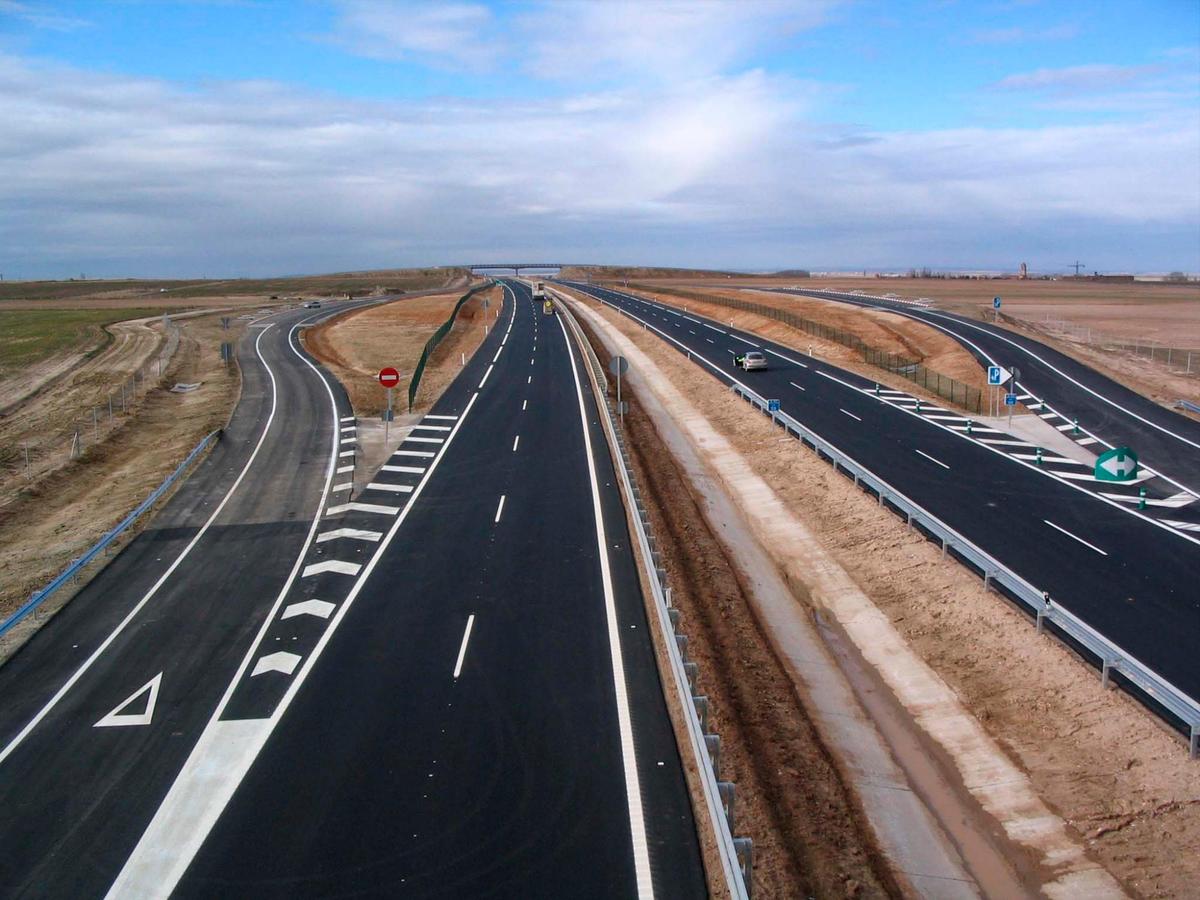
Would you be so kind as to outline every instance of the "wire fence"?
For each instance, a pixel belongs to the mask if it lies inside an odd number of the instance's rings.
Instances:
[[[421,379],[429,359],[438,345],[450,331],[461,308],[476,294],[492,286],[493,282],[489,281],[470,289],[467,293],[460,297],[446,321],[437,329],[427,342],[417,363],[408,386],[408,410],[412,410]]]
[[[109,374],[113,380],[104,382],[97,391],[93,389],[91,402],[64,413],[60,407],[41,412],[35,404],[31,410],[17,412],[19,426],[0,443],[0,478],[10,486],[13,481],[31,483],[84,454],[89,448],[102,443],[134,415],[151,389],[160,386],[180,342],[180,327],[164,314],[164,339],[158,350],[134,370],[125,375]]]
[[[858,352],[867,364],[899,375],[968,411],[982,413],[983,390],[936,371],[913,359],[872,346],[855,333],[797,315],[789,311],[750,301],[667,287],[634,285],[641,289],[704,302],[752,313],[784,323],[814,337],[840,344]]]
[[[1079,324],[1046,314],[1041,321],[1020,318],[1000,313],[1000,319],[1011,324],[1028,327],[1034,325],[1055,336],[1077,343],[1108,351],[1124,352],[1166,366],[1172,374],[1200,377],[1200,348],[1183,348],[1166,345],[1153,339],[1115,335],[1093,327]],[[994,314],[989,308],[982,313],[985,318],[992,319]]]

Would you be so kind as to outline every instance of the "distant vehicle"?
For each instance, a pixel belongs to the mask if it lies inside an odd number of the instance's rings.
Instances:
[[[747,371],[759,369],[766,369],[768,366],[767,359],[764,353],[759,351],[749,351],[735,356],[735,367],[740,367]]]
[[[549,299],[545,299],[543,303],[543,315],[554,315],[555,311],[552,303]]]
[[[532,296],[534,300],[545,300],[545,293],[544,284],[541,282],[535,282],[532,291]]]
[[[315,300],[311,300],[303,303],[303,308],[320,308],[321,306],[320,301]]]

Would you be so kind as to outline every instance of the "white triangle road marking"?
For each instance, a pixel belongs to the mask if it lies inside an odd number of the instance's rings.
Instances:
[[[281,619],[287,619],[302,615],[312,615],[320,618],[327,619],[335,608],[335,604],[317,599],[311,599],[304,601],[290,604],[285,607],[281,615]]]
[[[162,671],[132,694],[95,724],[94,727],[135,726],[151,724],[151,722],[163,674]],[[127,708],[136,703],[143,695],[147,695],[146,704],[143,712],[139,713],[122,712]]]
[[[378,542],[382,537],[382,533],[373,531],[349,528],[338,528],[319,534],[316,539],[316,543],[321,543],[330,540],[341,538],[347,538],[372,542]]]
[[[251,677],[265,673],[275,671],[288,675],[292,674],[301,660],[299,655],[284,651],[280,651],[260,657],[251,673]]]
[[[395,515],[400,511],[399,507],[381,505],[356,502],[349,503],[332,506],[327,508],[326,514],[331,516],[340,514],[346,512],[353,511],[391,515]]]
[[[302,577],[309,577],[327,572],[331,572],[353,576],[357,574],[362,567],[360,564],[335,560],[329,560],[307,565],[302,572]]]

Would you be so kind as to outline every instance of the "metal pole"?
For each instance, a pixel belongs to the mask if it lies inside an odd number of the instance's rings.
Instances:
[[[390,433],[390,423],[392,416],[392,388],[386,388],[387,398],[387,411],[385,419],[385,449],[388,442]]]

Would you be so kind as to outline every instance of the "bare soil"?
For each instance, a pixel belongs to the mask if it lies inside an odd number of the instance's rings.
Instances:
[[[923,659],[942,677],[1030,780],[1045,803],[1061,816],[1092,855],[1132,893],[1144,897],[1190,897],[1200,876],[1200,772],[1179,740],[1123,693],[1101,690],[1097,674],[1054,640],[1037,637],[1028,620],[996,595],[985,592],[978,578],[959,565],[942,560],[937,549],[795,442],[784,440],[747,406],[731,402],[717,381],[609,309],[600,311],[655,361],[810,528]],[[757,699],[751,692],[749,716],[774,714],[784,699],[768,689]],[[738,605],[724,602],[719,590],[705,591],[710,619],[734,615]],[[807,790],[803,783],[774,787],[771,798],[789,815],[790,792]],[[727,677],[736,685],[749,676],[737,663],[714,653],[717,666],[733,666]],[[748,742],[756,755],[774,743],[768,739]],[[735,699],[716,704],[723,714],[738,708]],[[668,516],[686,499],[667,497]],[[815,824],[800,820],[811,831],[822,831],[824,819]],[[758,822],[771,822],[765,811],[756,815]],[[680,529],[689,542],[696,532]],[[705,632],[702,619],[691,630]],[[739,762],[740,773],[755,765]]]
[[[125,516],[171,473],[204,435],[226,424],[240,392],[240,373],[220,360],[220,342],[237,340],[238,330],[221,330],[218,318],[192,320],[184,329],[179,348],[162,380],[165,386],[178,381],[203,383],[199,390],[181,395],[157,386],[149,390],[131,414],[100,443],[87,447],[82,457],[71,460],[24,488],[18,485],[8,491],[0,507],[0,615],[8,615],[36,589],[42,587]],[[53,603],[58,607],[70,597],[65,590]],[[124,540],[133,539],[135,527]]]
[[[651,522],[673,589],[673,604],[681,613],[680,631],[688,636],[688,656],[699,665],[698,693],[709,696],[711,729],[722,737],[721,777],[737,784],[737,833],[749,835],[754,843],[753,893],[757,897],[873,897],[901,895],[872,837],[855,799],[752,610],[745,582],[706,519],[688,476],[663,449],[655,427],[631,391],[630,410],[624,420],[636,478],[647,494]],[[591,339],[603,363],[609,356],[599,341]]]
[[[401,378],[394,392],[393,408],[397,413],[407,409],[408,386],[426,342],[450,315],[462,294],[457,292],[402,300],[350,312],[302,332],[306,347],[330,368],[345,388],[357,416],[378,417],[386,406],[386,394],[377,381],[378,371],[389,365],[399,370]],[[460,310],[451,329],[428,362],[418,390],[414,412],[429,408],[460,368],[461,353],[469,355],[483,341],[485,324],[494,324],[504,298],[500,288],[491,288],[472,297]],[[489,309],[483,309],[483,300],[489,300]]]

